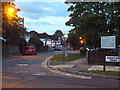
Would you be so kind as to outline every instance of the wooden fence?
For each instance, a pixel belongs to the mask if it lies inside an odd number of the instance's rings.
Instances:
[[[96,51],[91,51],[87,52],[88,56],[87,54],[88,60],[88,64],[104,65],[102,64],[104,64],[105,56],[118,56],[118,52],[110,50],[100,50]],[[119,66],[120,64],[120,62],[106,62],[106,65]]]

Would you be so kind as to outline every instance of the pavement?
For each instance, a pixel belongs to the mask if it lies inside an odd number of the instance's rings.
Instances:
[[[83,58],[76,60],[68,62],[59,62],[50,60],[51,57],[47,59],[45,67],[47,67],[47,71],[48,70],[55,72],[58,72],[56,73],[60,72],[61,74],[61,72],[65,74],[66,75],[71,74],[72,76],[77,75],[77,77],[82,75],[83,76],[94,78],[95,77],[99,77],[111,79],[115,79],[119,80],[120,78],[120,77],[116,76],[101,75],[93,74],[89,73],[77,72],[80,70],[103,70],[103,65],[89,65],[87,61],[87,58]],[[118,66],[106,66],[106,71],[119,71],[120,69],[120,67]]]

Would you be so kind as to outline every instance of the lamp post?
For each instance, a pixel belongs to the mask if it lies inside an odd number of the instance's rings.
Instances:
[[[24,18],[21,18],[22,26],[23,27],[22,30],[23,28],[22,32],[22,36],[23,44],[22,49],[24,49],[24,41],[25,37],[24,33],[25,35],[24,28]]]
[[[6,20],[4,21],[5,23],[2,27],[6,30],[6,44],[9,40],[9,38],[7,36],[10,34],[7,32],[8,28],[8,25],[12,25],[10,26],[14,25],[12,24],[13,18],[15,15],[16,11],[14,7],[10,6],[5,6],[4,10],[5,14],[4,18],[5,17],[4,19]]]
[[[11,19],[15,16],[16,11],[14,7],[8,6],[6,8],[6,13],[8,18]]]
[[[65,60],[66,54],[66,41],[68,37],[68,35],[66,34],[64,34],[63,39],[64,43],[63,56],[63,60]]]

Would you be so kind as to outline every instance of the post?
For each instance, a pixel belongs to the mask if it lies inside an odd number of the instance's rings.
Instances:
[[[105,64],[106,58],[106,56],[104,59],[103,69],[104,73],[105,71],[106,62]]]
[[[64,41],[64,45],[63,54],[63,62],[65,59],[65,37],[63,37]]]
[[[25,37],[24,32],[25,34],[24,29],[24,18],[22,18],[22,21],[21,21],[23,25],[23,29],[22,34],[23,34],[22,38],[23,40],[23,44],[22,48],[24,49],[24,41]]]

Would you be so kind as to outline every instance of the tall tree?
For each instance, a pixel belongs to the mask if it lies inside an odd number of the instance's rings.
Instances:
[[[120,35],[120,25],[119,27],[120,19],[119,21],[120,13],[119,15],[120,11],[120,2],[88,2],[74,3],[76,2],[72,3],[72,2],[70,3],[71,5],[68,9],[69,12],[71,12],[69,16],[70,18],[70,19],[67,23],[66,21],[66,25],[74,27],[74,29],[70,30],[74,33],[73,34],[75,33],[79,38],[80,36],[85,38],[88,41],[86,41],[88,45],[95,46],[95,47],[99,46],[99,40],[101,35]]]
[[[60,30],[56,30],[54,34],[55,35],[59,36],[63,36],[63,32]]]
[[[42,46],[43,48],[43,43],[38,37],[34,36],[30,38],[29,43],[32,45],[36,47],[37,51],[40,51],[41,49]]]
[[[8,2],[2,2],[2,37],[6,39],[7,42],[12,43],[17,43],[17,42],[21,36],[22,31],[25,31],[27,29],[23,27],[21,23],[22,18],[18,17],[17,12],[21,11],[19,10],[21,9],[16,8],[14,3]]]

